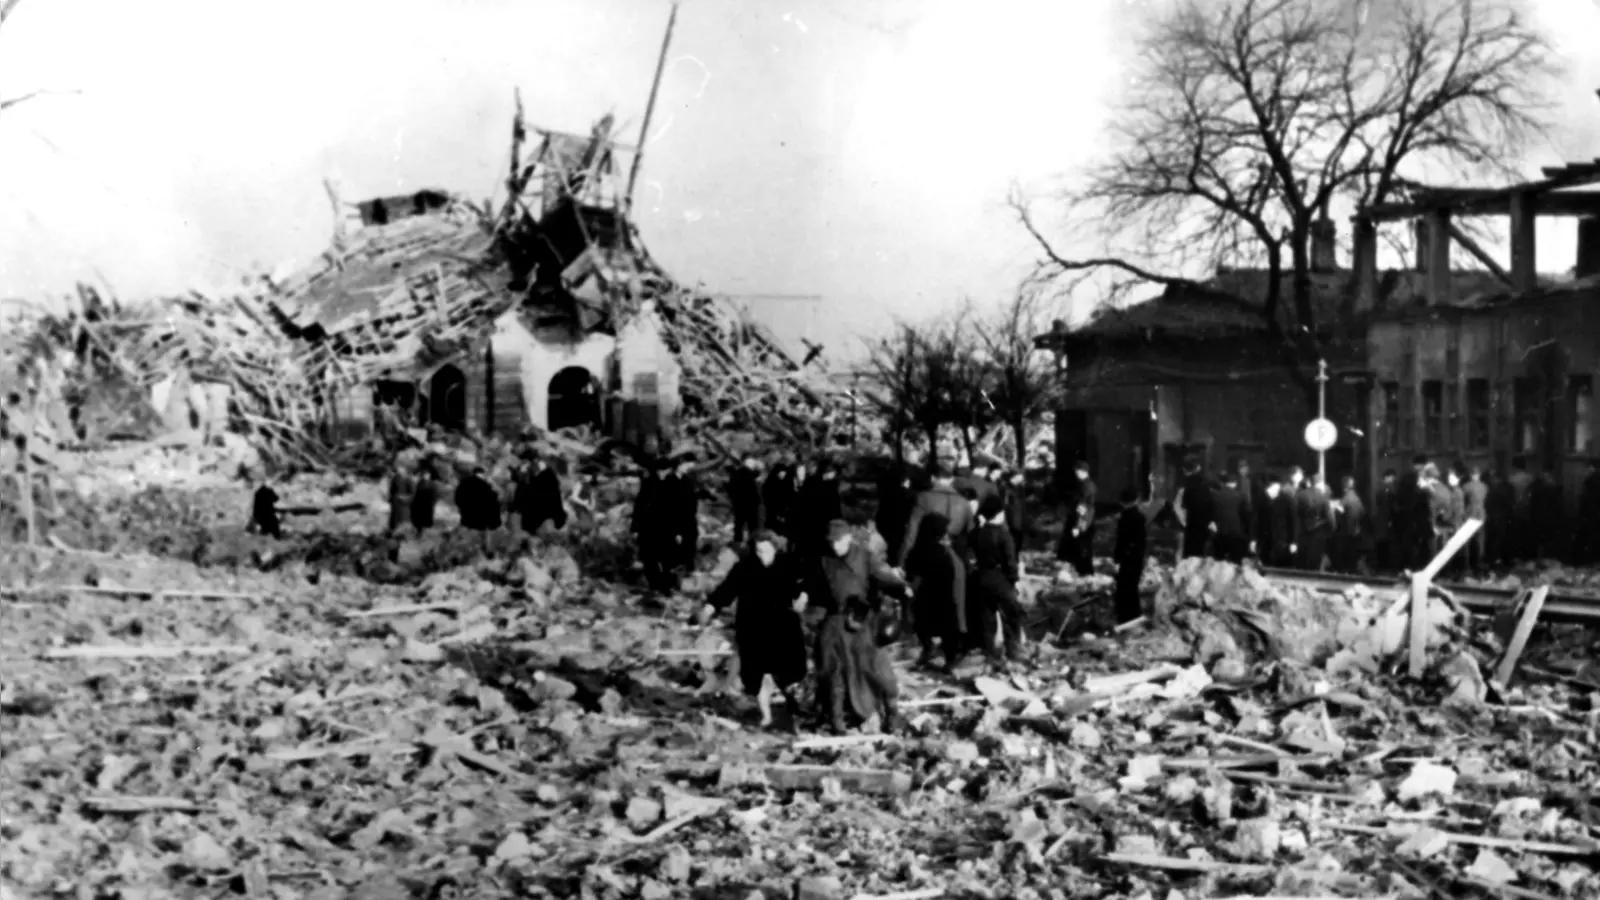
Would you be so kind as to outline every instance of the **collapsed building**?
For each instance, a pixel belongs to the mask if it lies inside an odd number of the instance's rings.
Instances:
[[[801,448],[825,445],[848,431],[847,393],[828,379],[815,352],[799,361],[767,330],[721,298],[682,287],[651,257],[633,221],[617,175],[618,156],[632,150],[614,139],[609,115],[585,136],[527,127],[518,105],[505,200],[496,208],[433,189],[345,205],[330,188],[338,215],[329,249],[304,266],[264,281],[251,295],[222,299],[195,295],[138,307],[123,305],[82,287],[74,311],[36,318],[27,341],[12,342],[35,370],[48,361],[56,383],[42,413],[26,418],[45,444],[179,433],[210,440],[225,432],[244,435],[272,460],[297,465],[326,463],[331,450],[364,436],[422,424],[484,437],[563,430],[593,442],[639,442],[658,434],[718,447],[764,440]]]

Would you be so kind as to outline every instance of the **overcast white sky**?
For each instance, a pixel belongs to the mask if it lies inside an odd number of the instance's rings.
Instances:
[[[580,132],[606,110],[637,131],[669,6],[660,0],[23,0],[0,39],[0,97],[40,88],[77,88],[81,95],[40,98],[0,117],[0,297],[62,294],[78,279],[104,280],[126,297],[210,285],[320,252],[332,229],[322,178],[337,178],[347,200],[434,186],[486,197],[504,176],[514,86],[535,123]],[[1096,152],[1105,99],[1118,82],[1118,27],[1142,0],[684,0],[643,174],[641,226],[653,251],[678,278],[724,292],[822,294],[824,336],[844,336],[969,295],[990,302],[1007,295],[1032,256],[1002,204],[1008,183],[1071,170]],[[1600,156],[1600,8],[1595,0],[1531,0],[1575,65],[1567,105],[1573,126],[1543,162]],[[1559,246],[1540,268],[1569,268]]]

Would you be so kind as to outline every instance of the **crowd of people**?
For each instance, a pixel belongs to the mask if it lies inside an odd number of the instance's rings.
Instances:
[[[1600,561],[1600,462],[1591,462],[1580,492],[1575,521],[1566,517],[1561,489],[1549,472],[1531,475],[1525,459],[1515,458],[1508,473],[1493,473],[1473,464],[1440,465],[1420,454],[1405,472],[1385,471],[1370,503],[1363,499],[1352,476],[1342,476],[1335,492],[1323,477],[1293,466],[1283,475],[1254,476],[1246,460],[1234,460],[1218,478],[1207,475],[1195,459],[1188,460],[1172,509],[1181,526],[1183,557],[1208,557],[1237,562],[1252,556],[1264,565],[1353,574],[1424,569],[1469,518],[1483,523],[1448,565],[1447,570],[1482,575],[1491,569],[1529,560],[1561,557],[1582,565]]]
[[[887,648],[903,640],[921,644],[917,665],[949,672],[975,651],[1000,670],[1023,658],[1022,611],[1018,596],[1017,538],[1024,527],[1019,476],[981,464],[960,476],[936,465],[919,485],[910,470],[894,469],[880,484],[872,528],[844,517],[837,466],[829,458],[764,460],[750,454],[730,472],[727,492],[742,557],[710,595],[699,617],[704,623],[732,605],[742,685],[755,700],[764,725],[772,722],[772,699],[783,695],[793,714],[799,710],[795,687],[807,676],[809,660],[815,659],[817,716],[825,727],[840,730],[870,722],[889,728],[894,720],[897,683]],[[642,492],[634,523],[658,521]]]

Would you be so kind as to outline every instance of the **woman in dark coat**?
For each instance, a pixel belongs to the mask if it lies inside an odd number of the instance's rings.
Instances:
[[[547,520],[557,529],[564,527],[567,517],[559,478],[554,470],[541,458],[535,456],[530,460],[529,468],[520,479],[513,496],[512,509],[519,517],[521,531],[534,535]]]
[[[706,622],[715,614],[734,604],[734,633],[739,655],[740,675],[745,694],[756,698],[763,728],[772,723],[770,683],[784,698],[792,717],[797,715],[800,709],[793,689],[807,674],[806,649],[799,608],[800,576],[789,557],[783,553],[784,540],[771,532],[762,530],[753,535],[753,549],[742,556],[710,596],[700,618]]]
[[[922,517],[914,543],[906,561],[905,572],[913,593],[912,607],[915,631],[923,647],[917,665],[928,666],[932,664],[936,640],[943,652],[946,672],[951,671],[961,659],[966,629],[965,567],[953,549],[948,533],[949,519],[937,513]]]

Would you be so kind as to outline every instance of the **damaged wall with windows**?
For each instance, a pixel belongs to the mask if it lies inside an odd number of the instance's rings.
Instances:
[[[1429,285],[1417,304],[1401,307],[1376,304],[1366,340],[1372,387],[1370,411],[1375,442],[1369,464],[1374,474],[1390,469],[1403,472],[1414,455],[1425,454],[1443,465],[1458,461],[1502,472],[1521,460],[1531,473],[1550,472],[1572,506],[1590,459],[1600,454],[1594,393],[1600,374],[1600,192],[1567,189],[1600,180],[1599,162],[1546,170],[1547,180],[1504,190],[1451,189],[1425,194],[1414,202],[1363,211],[1370,224],[1358,223],[1374,240],[1378,221],[1408,221],[1417,232],[1417,268]],[[1540,215],[1577,218],[1577,264],[1570,273],[1539,275],[1533,225]],[[1459,227],[1459,217],[1496,215],[1510,219],[1511,266],[1501,266]],[[1459,278],[1436,278],[1432,273],[1450,270],[1451,249],[1465,249],[1491,269],[1495,282],[1473,294],[1461,289]]]

